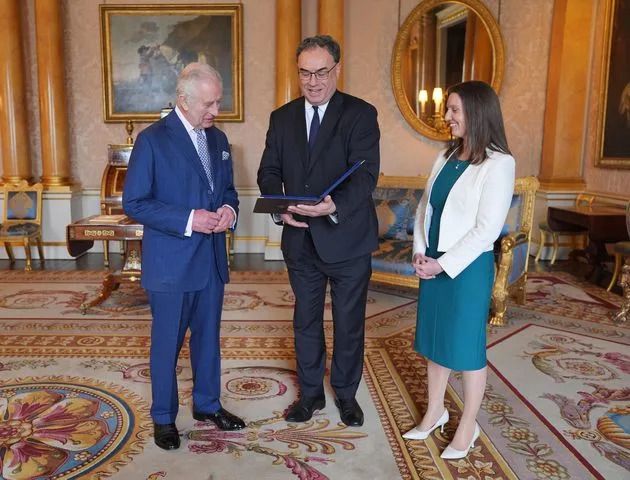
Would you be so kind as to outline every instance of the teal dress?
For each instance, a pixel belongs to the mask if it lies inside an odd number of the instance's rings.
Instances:
[[[477,370],[486,366],[486,323],[488,318],[494,274],[493,251],[483,253],[454,278],[450,278],[444,271],[431,280],[420,280],[420,285],[415,346],[418,352],[435,363],[454,370]],[[429,241],[425,255],[432,258],[439,258],[444,252],[437,252],[441,215],[449,193],[456,181],[469,166],[470,161],[448,160],[433,184],[430,201],[433,210],[428,237]]]

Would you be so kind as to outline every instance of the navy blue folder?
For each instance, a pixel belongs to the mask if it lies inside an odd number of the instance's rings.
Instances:
[[[345,172],[327,189],[319,197],[309,196],[271,195],[261,195],[257,200],[254,207],[254,213],[286,213],[288,207],[292,205],[314,205],[319,203],[360,166],[366,161],[362,160],[353,165]]]

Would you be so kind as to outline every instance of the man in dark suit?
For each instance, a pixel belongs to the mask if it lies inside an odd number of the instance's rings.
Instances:
[[[336,86],[340,71],[340,47],[329,35],[306,38],[297,49],[297,66],[303,96],[272,112],[264,151],[258,173],[258,184],[262,194],[278,194],[318,196],[351,166],[362,159],[366,162],[319,204],[312,206],[298,205],[273,220],[284,225],[281,245],[295,299],[294,318],[295,346],[301,397],[289,407],[285,417],[287,421],[302,422],[310,419],[314,411],[325,407],[323,380],[326,364],[326,351],[323,323],[326,288],[330,281],[334,329],[333,352],[331,363],[331,381],[342,421],[347,425],[361,426],[365,417],[355,397],[362,375],[364,346],[364,329],[368,282],[371,274],[371,252],[377,248],[377,220],[371,194],[376,185],[379,169],[379,131],[376,108],[360,99],[337,91]]]
[[[177,449],[181,443],[175,423],[178,407],[176,369],[178,357],[187,329],[191,331],[189,346],[193,376],[193,417],[200,421],[213,421],[221,430],[237,430],[245,426],[242,420],[223,409],[220,402],[220,355],[219,336],[224,286],[229,280],[224,231],[234,227],[239,203],[233,181],[232,160],[226,135],[213,125],[219,110],[222,93],[222,81],[217,71],[205,64],[193,63],[183,69],[177,83],[177,104],[174,111],[139,134],[131,155],[123,193],[123,207],[126,214],[144,226],[142,245],[142,286],[147,290],[153,318],[151,337],[150,365],[152,390],[151,416],[154,422],[155,444],[164,449]]]

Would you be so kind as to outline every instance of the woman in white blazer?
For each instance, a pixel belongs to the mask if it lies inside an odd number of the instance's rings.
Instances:
[[[493,245],[499,236],[509,210],[514,189],[515,163],[508,148],[498,96],[487,83],[476,81],[460,83],[449,89],[445,119],[455,140],[437,158],[416,213],[414,233],[413,264],[420,281],[415,349],[427,359],[428,391],[428,407],[420,424],[402,436],[408,439],[426,439],[435,428],[443,428],[450,418],[443,401],[451,369],[463,371],[465,404],[459,425],[451,442],[441,454],[444,459],[464,458],[480,434],[476,418],[484,393],[486,381],[486,326],[494,277]]]

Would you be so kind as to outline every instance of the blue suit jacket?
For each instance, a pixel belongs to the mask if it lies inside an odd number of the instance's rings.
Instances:
[[[238,196],[233,184],[232,160],[226,135],[214,126],[206,130],[214,177],[214,191],[210,186],[194,145],[174,110],[169,115],[148,127],[138,135],[131,156],[123,190],[123,209],[126,214],[144,226],[142,246],[142,286],[149,290],[175,292],[195,291],[205,288],[210,275],[218,275],[223,284],[229,282],[229,275],[225,242],[225,233],[205,234],[194,232],[190,238],[183,235],[191,209],[205,209],[213,211],[225,204],[230,206],[238,213]]]

